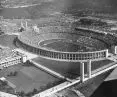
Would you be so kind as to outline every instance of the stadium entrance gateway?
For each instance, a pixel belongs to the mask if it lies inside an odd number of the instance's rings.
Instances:
[[[88,79],[92,78],[92,70],[91,70],[91,67],[92,65],[91,64],[92,61],[100,61],[100,60],[104,60],[104,59],[108,58],[108,50],[102,50],[102,51],[96,52],[94,53],[93,51],[91,54],[90,53],[87,53],[87,56],[85,56],[86,58],[84,60],[79,60],[80,63],[80,80],[82,82],[86,81]],[[86,71],[85,71],[85,67],[86,67]],[[89,54],[90,54],[90,57]],[[86,64],[85,64],[86,63]],[[85,66],[86,65],[86,66]]]
[[[81,80],[80,78],[81,82],[83,82],[85,81],[85,73],[84,66],[84,62],[80,62],[80,72]],[[87,64],[87,75],[86,73],[87,78],[91,78],[91,60],[88,60],[86,66]]]

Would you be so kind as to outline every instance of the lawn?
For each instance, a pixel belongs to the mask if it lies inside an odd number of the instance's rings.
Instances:
[[[38,58],[32,59],[38,63],[43,65],[59,73],[64,76],[68,77],[69,78],[75,78],[79,76],[80,76],[80,63],[78,62],[70,62],[60,61],[45,59],[40,57]],[[107,60],[101,60],[103,61],[98,61],[92,62],[92,70],[95,70],[112,62],[113,61]],[[86,68],[86,62],[85,65],[85,74],[87,69]]]
[[[17,64],[19,65],[12,66],[0,71],[0,77],[5,77],[7,80],[8,81],[13,85],[15,86],[15,90],[18,92],[24,91],[26,93],[32,92],[35,89],[39,90],[37,91],[41,91],[43,90],[51,87],[55,85],[56,84],[61,82],[61,79],[56,78],[47,73],[43,71],[42,71],[36,67],[34,66],[29,65],[31,66],[26,66],[26,63],[24,67],[23,64]],[[10,72],[15,72],[16,70],[17,74],[16,76],[8,76]]]

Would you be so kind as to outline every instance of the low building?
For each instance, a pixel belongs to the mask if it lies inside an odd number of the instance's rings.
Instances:
[[[4,69],[2,68],[7,67],[20,63],[25,63],[27,61],[27,57],[25,55],[13,50],[9,52],[7,52],[7,55],[10,55],[8,56],[5,55],[6,53],[0,55],[3,55],[1,59],[0,57],[0,69]],[[3,56],[4,56],[4,57],[3,58]]]

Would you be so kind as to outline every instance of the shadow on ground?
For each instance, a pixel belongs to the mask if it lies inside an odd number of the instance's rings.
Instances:
[[[111,81],[103,82],[99,87],[91,96],[92,97],[117,97],[117,80],[113,80]]]

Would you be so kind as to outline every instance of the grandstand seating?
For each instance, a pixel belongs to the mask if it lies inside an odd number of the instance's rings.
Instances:
[[[31,45],[35,46],[40,47],[39,43],[46,40],[57,39],[67,39],[71,40],[76,41],[75,44],[79,44],[78,43],[87,45],[88,46],[98,49],[102,49],[106,47],[106,45],[102,42],[98,41],[100,40],[93,39],[90,37],[83,36],[79,35],[76,35],[79,33],[76,34],[72,32],[73,33],[67,32],[60,32],[54,33],[56,32],[47,33],[39,34],[35,32],[34,33],[28,32],[24,33],[19,37],[25,42],[26,42]],[[99,46],[100,45],[102,46]]]
[[[100,33],[88,30],[79,29],[71,30],[70,26],[63,26],[59,25],[61,26],[49,26],[39,27],[40,31],[39,29],[40,32],[37,32],[33,31],[33,30],[22,33],[21,36],[18,36],[18,41],[21,46],[31,51],[35,51],[34,52],[46,57],[60,59],[77,60],[82,60],[103,58],[106,57],[107,52],[108,51],[104,49],[109,49],[112,45],[116,45],[117,41],[117,40],[113,35],[109,34]],[[79,46],[84,47],[85,51],[75,52],[70,52],[58,51],[52,49],[46,48],[45,47],[41,45],[41,43],[47,40],[51,40],[54,39],[59,39],[57,40],[63,39],[65,42],[65,38],[67,43],[67,41],[74,43],[75,44],[81,45]]]
[[[10,57],[16,57],[17,55],[15,51],[14,53],[11,49],[7,48],[4,48],[6,49],[1,49],[0,52],[0,60]]]
[[[96,33],[89,31],[76,31],[76,33],[72,33],[74,32],[69,29],[66,31],[64,31],[62,32],[63,29],[67,30],[66,29],[65,27],[60,27],[62,26],[57,27],[57,30],[56,27],[57,26],[52,27],[54,26],[48,26],[50,27],[46,27],[42,28],[45,30],[39,32],[39,33],[33,31],[33,30],[29,32],[23,33],[21,36],[22,39],[24,39],[24,42],[28,42],[29,45],[31,43],[34,47],[34,45],[38,47],[39,47],[39,43],[45,40],[58,39],[69,39],[74,41],[74,40],[78,42],[76,43],[81,43],[95,48],[98,49],[102,49],[108,46],[106,46],[108,43],[110,47],[110,44],[114,44],[115,42],[114,43],[115,39],[113,38],[111,37],[113,36],[108,35],[104,36],[103,34],[103,36],[97,33]],[[62,28],[62,30],[58,29],[61,28]],[[54,27],[56,30],[53,29]],[[100,44],[101,46],[98,45]]]
[[[108,48],[112,46],[112,45],[116,45],[117,44],[117,40],[116,37],[110,34],[105,35],[105,34],[91,31],[89,30],[80,29],[76,29],[76,33],[78,33],[82,35],[84,35],[88,37],[92,37],[93,38],[101,41],[107,44],[108,46]],[[84,32],[84,33],[83,34],[83,32]]]
[[[69,61],[67,60],[74,61],[85,61],[90,59],[93,60],[101,60],[106,58],[108,53],[108,51],[107,50],[103,50],[90,52],[68,52],[58,51],[46,49],[34,47],[31,45],[29,45],[23,42],[18,39],[17,41],[19,46],[24,48],[32,52],[39,54],[40,56],[44,56],[45,57],[54,59],[58,60],[62,60],[66,61],[64,60]]]

